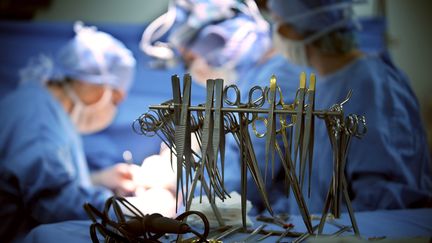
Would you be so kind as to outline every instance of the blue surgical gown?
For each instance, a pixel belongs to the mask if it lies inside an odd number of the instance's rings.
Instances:
[[[0,105],[0,149],[0,217],[2,221],[0,228],[0,238],[8,242],[8,237],[19,236],[38,224],[75,219],[88,219],[83,207],[84,202],[89,202],[98,208],[102,210],[104,202],[112,193],[106,189],[93,186],[90,180],[88,168],[84,155],[80,138],[69,118],[60,104],[45,87],[37,84],[24,84],[2,99]]]
[[[238,82],[238,86],[240,90],[242,103],[248,102],[248,92],[252,87],[257,85],[262,87],[269,86],[271,77],[274,73],[277,79],[277,84],[281,89],[285,103],[290,105],[293,101],[299,84],[299,77],[301,69],[288,62],[282,55],[274,55],[269,58],[249,68]],[[284,197],[284,192],[272,190],[274,186],[279,184],[278,178],[282,176],[284,172],[277,154],[275,154],[274,173],[271,168],[271,160],[268,164],[268,168],[266,170],[265,159],[265,138],[258,138],[254,133],[250,124],[249,133],[262,177],[265,179],[266,189],[269,193],[268,196],[271,204],[275,204],[280,198]],[[241,192],[240,181],[240,165],[239,148],[231,134],[228,134],[226,143],[225,184],[227,191],[236,191]],[[247,199],[251,201],[253,205],[252,215],[265,209],[261,196],[251,176],[251,174],[248,170],[248,176]],[[266,129],[263,123],[259,122],[255,124],[260,133],[265,132]],[[284,205],[280,208],[271,207],[276,211],[284,211],[287,205]],[[265,115],[260,115],[260,117],[265,117]]]
[[[421,121],[418,102],[405,75],[393,65],[387,56],[372,56],[368,55],[356,60],[332,75],[317,78],[316,109],[320,110],[327,109],[345,98],[349,90],[353,89],[353,96],[344,107],[345,115],[352,113],[366,116],[369,131],[363,139],[352,139],[345,171],[349,186],[349,194],[355,211],[420,207],[430,205],[432,188],[430,161],[425,133]],[[314,156],[311,183],[312,197],[307,198],[307,176],[303,190],[310,213],[321,213],[332,176],[332,151],[324,121],[317,118],[315,126]],[[282,86],[286,103],[292,102],[298,87],[299,70],[279,57],[275,57],[251,70],[240,85],[244,102],[247,98],[247,92],[253,85],[268,86],[270,75],[274,73],[278,78],[278,85]],[[276,154],[275,171],[273,178],[268,168],[267,174],[266,188],[272,208],[276,213],[287,212],[294,214],[299,214],[297,203],[292,193],[287,198],[284,173]],[[228,137],[227,154],[226,183],[228,190],[240,190],[240,172],[238,149],[232,138]],[[248,198],[255,206],[253,213],[258,213],[265,209],[260,196],[253,181],[248,177]],[[256,155],[261,171],[264,176],[265,152],[265,138],[256,138],[250,131]]]
[[[340,70],[330,75],[322,77],[317,76],[316,101],[316,108],[320,110],[327,109],[334,104],[344,100],[349,90],[354,91],[351,99],[344,106],[345,116],[352,113],[366,116],[368,130],[367,134],[361,139],[352,138],[345,172],[349,186],[348,191],[355,211],[367,211],[379,209],[391,209],[424,207],[430,205],[432,197],[431,167],[426,137],[421,120],[418,102],[405,75],[395,67],[388,56],[366,55],[349,64]],[[315,146],[311,183],[312,197],[305,200],[311,213],[321,213],[330,184],[332,173],[332,151],[325,125],[322,120],[317,120],[315,127]],[[290,213],[299,214],[297,203],[291,193],[289,200],[281,197],[275,204],[276,208],[286,206]],[[306,196],[307,183],[302,191]],[[274,193],[280,192],[280,187],[274,189]],[[347,211],[344,206],[342,210]]]

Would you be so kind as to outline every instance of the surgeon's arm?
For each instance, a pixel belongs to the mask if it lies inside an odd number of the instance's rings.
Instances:
[[[369,125],[367,134],[360,140],[353,138],[349,153],[349,156],[346,169],[347,177],[350,184],[350,194],[353,201],[353,206],[356,211],[383,209],[393,209],[413,207],[418,207],[424,203],[430,196],[430,192],[421,187],[421,180],[426,172],[421,170],[425,162],[422,147],[425,146],[421,141],[422,134],[415,125],[410,125],[409,116],[400,115],[394,116],[386,111],[370,108],[365,115]]]
[[[89,219],[83,209],[83,204],[87,202],[92,204],[102,211],[105,200],[112,195],[110,191],[100,187],[96,187],[91,184],[88,175],[88,169],[85,163],[79,163],[75,161],[69,147],[46,141],[38,141],[30,146],[22,147],[22,152],[12,164],[14,163],[11,169],[18,179],[20,188],[25,206],[34,220],[40,223],[49,223],[67,220],[82,219]]]

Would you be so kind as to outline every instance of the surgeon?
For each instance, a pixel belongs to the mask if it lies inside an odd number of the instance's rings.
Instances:
[[[431,180],[431,167],[426,138],[419,112],[419,104],[407,78],[392,62],[387,55],[368,55],[358,50],[353,33],[357,23],[353,15],[352,6],[355,2],[347,0],[340,1],[332,0],[319,1],[309,0],[270,0],[267,5],[274,19],[274,41],[277,50],[292,62],[304,68],[310,66],[317,75],[316,102],[316,109],[327,109],[334,104],[344,100],[349,90],[353,90],[353,95],[343,107],[346,115],[352,113],[366,116],[368,131],[362,140],[353,138],[345,171],[349,186],[349,195],[355,211],[365,211],[383,209],[415,208],[431,206],[432,185]],[[332,151],[324,123],[318,121],[315,128],[315,146],[311,188],[312,195],[308,202],[309,210],[313,213],[321,213],[332,174]],[[280,199],[279,203],[288,207],[290,213],[298,213],[298,208],[292,196],[288,199]],[[307,185],[304,188],[306,196]]]
[[[167,60],[173,57],[177,53],[195,82],[205,87],[207,79],[224,78],[224,85],[235,84],[239,87],[242,102],[247,102],[249,89],[256,85],[264,87],[269,85],[272,74],[277,76],[278,84],[283,92],[286,104],[292,103],[298,86],[298,79],[301,69],[288,61],[281,55],[277,55],[272,47],[271,28],[268,22],[263,18],[254,1],[223,1],[209,0],[183,1],[179,0],[171,2],[169,11],[151,23],[144,33],[141,45],[144,52],[161,60]],[[234,191],[241,192],[239,172],[240,168],[239,148],[232,135],[228,133],[227,138],[225,159],[226,163],[224,184],[228,192]],[[254,206],[252,214],[265,210],[261,197],[249,173],[247,196]],[[265,173],[265,139],[259,138],[253,133],[251,128],[250,134],[262,173]],[[166,30],[168,42],[164,43],[154,38],[162,35],[162,30]],[[273,201],[284,196],[282,192],[270,195]],[[272,186],[272,182],[269,178],[267,185],[269,191]],[[259,124],[259,130],[264,132],[263,124]],[[276,171],[281,171],[280,165],[278,161]],[[270,169],[266,177],[271,178]],[[281,205],[280,211],[284,210],[285,206]],[[156,44],[151,45],[150,39]]]
[[[132,179],[134,170],[138,167],[124,163],[90,174],[83,151],[80,135],[94,133],[107,127],[113,120],[119,103],[123,100],[133,79],[135,64],[135,60],[131,52],[119,41],[110,35],[78,22],[75,26],[76,35],[53,57],[41,56],[32,60],[26,68],[21,71],[21,82],[18,88],[3,98],[0,104],[0,206],[0,217],[2,221],[0,228],[0,238],[6,242],[21,236],[30,229],[40,224],[75,219],[88,219],[82,206],[87,201],[101,210],[107,198],[115,194],[124,196],[134,194],[135,185]]]

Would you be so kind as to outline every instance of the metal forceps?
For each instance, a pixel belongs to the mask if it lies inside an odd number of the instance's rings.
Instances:
[[[296,125],[296,115],[279,114],[279,119],[280,129],[276,130],[276,134],[281,134],[283,144],[284,148],[285,156],[286,161],[291,160],[292,150],[292,141],[294,133],[293,132],[294,125]],[[294,111],[295,109],[295,103],[286,103],[285,99],[283,95],[282,90],[278,85],[276,91],[276,102],[274,106],[279,107],[283,110],[287,110]],[[287,189],[287,194],[289,197],[290,191],[289,178],[286,178],[285,181]],[[290,117],[290,121],[288,121],[288,117]],[[289,133],[288,131],[289,128]]]
[[[341,190],[344,198],[346,202],[347,209],[349,213],[352,226],[356,235],[360,235],[360,234],[355,218],[350,199],[348,193],[348,185],[346,177],[344,173],[348,158],[347,158],[351,140],[352,136],[358,138],[362,138],[366,134],[367,130],[366,120],[364,116],[354,115],[356,114],[350,114],[345,120],[344,127],[346,131],[342,134],[341,141],[341,164],[342,170],[340,177]]]
[[[191,149],[190,113],[189,109],[191,102],[191,78],[189,74],[185,74],[183,80],[183,97],[180,96],[180,81],[177,75],[173,75],[172,78],[173,98],[174,102],[175,132],[174,138],[176,150],[177,162],[177,175],[176,202],[178,199],[178,193],[180,189],[184,199],[188,198],[188,194],[189,190],[188,185],[190,175],[192,170],[191,161],[192,156]],[[182,168],[183,160],[185,164],[186,176],[186,194],[183,188],[183,181]]]
[[[343,126],[343,120],[344,116],[343,111],[343,105],[348,102],[353,92],[349,91],[346,98],[342,102],[334,105],[328,110],[338,112],[341,114],[338,116],[327,116],[319,117],[324,119],[326,124],[327,132],[332,150],[333,156],[333,173],[332,178],[327,196],[326,202],[329,207],[332,203],[332,208],[333,214],[337,217],[339,217],[340,207],[340,200],[341,192],[340,194],[341,188],[340,183],[341,179],[340,175],[344,173],[341,170],[341,137],[344,131]],[[320,225],[320,230],[322,230],[322,225]],[[325,213],[328,213],[325,209]]]
[[[274,126],[272,130],[276,133],[283,133],[282,139],[286,150],[286,154],[284,155],[278,143],[275,141],[274,146],[282,162],[282,165],[285,171],[285,174],[288,179],[290,184],[293,188],[293,192],[297,203],[300,209],[301,214],[308,231],[312,233],[312,227],[309,215],[310,215],[300,188],[299,182],[295,174],[295,168],[293,165],[291,157],[289,151],[289,145],[287,139],[285,135],[286,128],[291,126],[291,124],[287,124],[285,119],[285,123],[278,131]],[[252,121],[252,126],[257,137],[261,137],[268,136],[268,130],[269,123],[267,118],[263,117],[257,117]],[[256,121],[262,121],[267,128],[265,132],[261,134],[258,133],[256,129]],[[291,107],[285,104],[284,102],[282,93],[280,89],[274,89],[279,91],[280,100],[276,103],[288,109]]]
[[[310,215],[303,196],[300,187],[299,182],[295,174],[295,169],[292,161],[291,156],[284,155],[278,143],[275,143],[275,147],[281,161],[282,167],[284,168],[285,174],[288,179],[291,186],[292,186],[294,195],[304,222],[308,230],[308,232],[312,233],[312,227],[310,219]],[[266,118],[262,117],[258,117],[252,124],[253,128],[255,125],[255,121],[260,120],[267,126],[268,123]],[[267,131],[262,134],[258,134],[258,136],[265,136]],[[282,130],[278,130],[279,133]]]
[[[259,226],[255,229],[245,238],[239,241],[235,241],[235,243],[241,243],[252,242],[252,241],[255,236],[256,235],[260,233],[260,231],[264,229],[267,225],[268,224],[263,224]]]
[[[266,95],[268,103],[269,103],[267,131],[266,141],[265,148],[265,176],[267,175],[267,171],[269,158],[268,158],[271,153],[272,171],[272,178],[274,178],[274,156],[275,152],[276,128],[275,104],[276,100],[276,79],[275,75],[272,75],[270,81],[270,87],[266,91]],[[281,91],[279,95],[282,95]]]
[[[309,86],[306,92],[307,102],[305,109],[304,128],[303,143],[301,148],[300,159],[300,167],[301,171],[300,178],[301,188],[303,188],[304,178],[305,178],[306,158],[308,158],[309,171],[308,180],[308,197],[310,197],[311,191],[312,164],[313,157],[314,139],[314,117],[313,112],[315,108],[315,94],[316,78],[314,74],[311,74],[310,77]]]
[[[261,108],[265,101],[264,89],[259,86],[254,86],[248,93],[248,103],[241,103],[241,95],[240,91],[236,85],[229,85],[224,88],[224,102],[231,106],[237,106],[239,110],[238,113],[239,122],[238,129],[233,133],[235,136],[240,148],[241,162],[241,178],[242,198],[241,202],[242,208],[242,220],[244,227],[246,224],[246,206],[247,184],[247,171],[248,167],[251,172],[252,177],[257,185],[258,188],[266,206],[270,213],[272,212],[268,199],[265,188],[255,155],[248,130],[248,126],[255,118],[257,114],[252,114],[251,120],[247,117],[250,115],[240,110],[243,108]],[[229,91],[230,89],[234,90],[234,101],[229,98]],[[232,118],[228,117],[232,121],[236,121]],[[253,95],[258,94],[258,97]],[[235,124],[230,125],[235,127]]]
[[[333,151],[333,163],[334,169],[332,178],[330,183],[330,187],[328,192],[320,222],[318,233],[322,233],[324,222],[331,204],[335,217],[339,217],[340,213],[340,204],[342,197],[345,199],[346,205],[350,218],[352,226],[356,235],[360,235],[348,193],[347,181],[344,172],[349,144],[352,135],[356,135],[359,137],[363,136],[367,131],[365,118],[361,116],[353,115],[348,116],[344,121],[343,117],[343,113],[340,117],[326,117],[326,124]],[[342,106],[351,98],[352,93],[350,90],[345,100],[339,104],[333,105],[330,110],[338,111],[342,113]]]
[[[224,113],[222,112],[223,102],[223,85],[224,79],[216,79],[214,85],[214,109],[215,107],[214,116],[214,122],[212,144],[213,155],[217,161],[219,151],[220,155],[221,165],[222,177],[222,183],[221,185],[224,189],[224,184],[225,150],[225,142],[224,119]]]
[[[285,155],[285,161],[291,160],[291,149],[293,132],[292,129],[295,123],[292,115],[290,116],[286,114],[279,114],[279,119],[280,129],[276,130],[276,135],[281,134]],[[290,104],[286,103],[281,89],[279,86],[276,86],[276,94],[275,107],[279,107],[283,110],[289,110],[294,111],[294,104],[292,103]],[[287,191],[288,197],[290,194],[290,181],[286,176],[285,180]],[[290,122],[288,122],[288,117],[290,117]],[[287,129],[290,129],[289,134]],[[255,135],[259,135],[256,132]]]
[[[214,158],[212,147],[212,143],[214,122],[212,108],[213,108],[214,86],[215,80],[211,79],[208,79],[206,89],[207,87],[207,95],[205,107],[205,113],[204,122],[202,130],[202,142],[201,147],[202,155],[200,167],[198,171],[202,177],[204,174],[204,167],[206,167],[209,175],[210,181],[210,186],[213,185],[216,191],[218,188],[216,182],[217,181],[213,173],[213,172],[217,171],[217,167],[212,164],[215,163]],[[202,195],[202,186],[201,188],[200,198]]]
[[[296,111],[295,120],[295,128],[294,149],[294,167],[296,167],[297,157],[298,152],[299,150],[299,146],[302,142],[303,132],[303,118],[304,104],[306,92],[306,75],[303,71],[300,75],[300,83],[299,88],[296,95],[295,102],[294,101]],[[300,167],[299,175],[301,175],[301,169]]]
[[[347,96],[340,104],[336,104],[331,107],[330,110],[341,112],[342,116],[340,117],[336,117],[328,118],[328,125],[329,134],[332,145],[334,152],[334,169],[333,194],[334,198],[333,203],[333,213],[338,219],[340,216],[340,207],[343,190],[342,181],[344,177],[345,160],[344,159],[344,152],[348,143],[346,143],[347,138],[350,134],[346,127],[347,123],[344,121],[348,121],[350,124],[356,121],[349,118],[344,120],[343,111],[343,105],[349,101],[352,95],[352,91],[350,90],[347,95]],[[351,129],[355,129],[355,124],[351,124]]]
[[[267,175],[268,162],[269,160],[268,155],[271,154],[272,168],[272,177],[274,177],[274,159],[275,147],[276,135],[282,131],[285,139],[286,137],[286,129],[292,125],[287,125],[286,118],[287,115],[280,114],[279,117],[282,129],[278,130],[276,128],[276,119],[277,115],[275,113],[276,108],[279,107],[286,110],[292,110],[293,104],[285,104],[281,88],[277,84],[275,75],[272,75],[270,82],[270,87],[265,87],[264,90],[260,89],[260,92],[264,92],[265,99],[269,104],[268,113],[268,118],[260,117],[256,114],[250,122],[252,123],[253,131],[256,137],[261,138],[266,136],[265,151],[266,151],[265,158],[265,178]],[[259,133],[256,126],[256,122],[257,120],[265,123],[266,131],[263,133]],[[285,151],[289,151],[288,144],[289,144],[287,140],[285,144],[284,142]],[[259,88],[255,86],[251,91],[251,92],[255,91],[254,88],[257,89]]]

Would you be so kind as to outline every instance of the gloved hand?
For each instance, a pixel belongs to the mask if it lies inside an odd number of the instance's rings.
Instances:
[[[136,188],[136,184],[133,180],[133,175],[141,168],[135,164],[119,163],[115,165],[107,168],[100,171],[95,172],[91,174],[91,179],[93,184],[103,186],[112,190],[116,194],[120,196],[129,196],[134,195]]]
[[[144,214],[159,213],[167,217],[175,217],[176,213],[176,201],[175,197],[176,187],[176,162],[175,157],[173,158],[174,162],[173,167],[171,167],[170,149],[163,145],[159,154],[150,156],[145,159],[139,169],[134,171],[133,179],[136,186],[135,197],[126,198]],[[181,201],[180,197],[179,204]]]
[[[134,181],[139,187],[137,191],[138,196],[138,190],[147,190],[151,188],[162,188],[166,189],[170,191],[175,195],[176,185],[176,160],[173,156],[173,165],[171,166],[170,150],[163,145],[159,154],[150,156],[145,159],[142,164],[139,170],[133,171],[137,173],[134,176]]]

